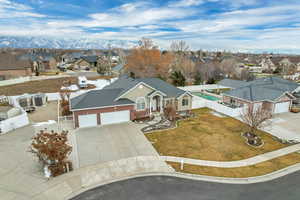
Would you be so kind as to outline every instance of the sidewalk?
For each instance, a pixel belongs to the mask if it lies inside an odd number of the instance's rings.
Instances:
[[[277,150],[260,155],[252,157],[248,159],[241,160],[235,161],[209,161],[205,160],[191,159],[182,157],[162,156],[162,157],[165,161],[181,163],[194,165],[205,166],[215,167],[228,168],[242,167],[246,166],[253,165],[263,162],[292,153],[299,151],[300,151],[300,144],[296,144],[288,147]]]

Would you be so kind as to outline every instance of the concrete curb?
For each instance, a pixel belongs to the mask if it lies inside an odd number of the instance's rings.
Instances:
[[[215,177],[209,176],[190,174],[180,173],[176,172],[170,173],[165,172],[163,173],[157,172],[159,173],[146,173],[133,175],[129,177],[124,177],[111,180],[96,184],[88,188],[83,188],[69,196],[66,198],[68,199],[72,198],[84,192],[98,187],[116,182],[142,177],[155,176],[162,176],[173,177],[198,181],[212,182],[224,184],[253,184],[270,181],[281,177],[295,172],[300,170],[300,163],[295,165],[294,165],[277,171],[272,173],[260,176],[245,178],[237,178]]]
[[[139,177],[156,176],[166,176],[201,181],[231,184],[250,184],[268,181],[275,179],[300,170],[300,163],[280,170],[266,175],[247,178],[235,178],[215,177],[180,173],[176,172],[165,164],[159,157],[151,156],[142,156],[140,157],[136,157],[94,165],[78,169],[53,179],[48,182],[47,189],[37,195],[32,197],[33,200],[58,200],[69,199],[76,196],[81,193],[94,188],[97,187],[115,182]]]
[[[166,161],[179,163],[183,162],[185,164],[197,165],[202,166],[218,167],[225,168],[231,168],[248,166],[253,165],[270,160],[275,159],[282,156],[299,151],[300,151],[300,144],[295,144],[297,145],[294,145],[277,150],[260,155],[252,157],[247,159],[235,161],[212,161],[193,159],[181,157],[166,156],[162,156],[162,158]]]

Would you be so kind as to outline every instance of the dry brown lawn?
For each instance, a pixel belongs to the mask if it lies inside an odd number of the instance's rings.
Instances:
[[[65,78],[51,79],[46,80],[32,81],[24,83],[17,84],[6,86],[1,86],[0,89],[0,94],[8,96],[19,95],[26,93],[40,93],[38,92],[45,93],[50,93],[59,92],[63,84],[63,81],[67,80],[71,80],[71,84],[77,84],[78,80],[77,77],[69,77]],[[89,80],[94,80],[104,78],[108,78],[105,76],[106,77],[100,76],[96,76],[94,77],[88,77]]]
[[[245,124],[235,119],[228,117],[219,117],[211,114],[211,110],[204,108],[206,109],[199,109],[194,111],[196,117],[179,122],[176,129],[150,133],[146,134],[146,136],[160,154],[161,155],[184,157],[197,159],[217,161],[231,161],[244,159],[275,150],[288,146],[289,145],[282,144],[275,140],[274,140],[272,136],[264,132],[260,131],[257,134],[262,138],[265,144],[262,148],[255,148],[247,145],[243,137],[241,137],[241,133],[247,129]]]
[[[297,153],[293,153],[288,155],[264,162],[258,164],[245,167],[231,168],[222,168],[212,167],[200,166],[184,164],[184,166],[183,170],[180,170],[180,164],[178,163],[174,163],[168,162],[176,171],[181,172],[195,174],[213,176],[223,177],[242,178],[248,177],[259,176],[267,174],[287,167],[295,164],[300,163],[300,155]]]

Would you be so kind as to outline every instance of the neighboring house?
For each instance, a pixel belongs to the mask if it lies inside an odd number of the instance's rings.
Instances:
[[[117,80],[103,89],[101,90],[93,90],[78,96],[71,99],[70,110],[73,112],[75,127],[85,127],[109,124],[124,122],[150,116],[156,112],[162,113],[165,107],[169,105],[174,107],[178,113],[191,110],[192,106],[192,95],[188,92],[177,88],[157,78],[149,78],[133,79],[126,76],[122,76]]]
[[[112,74],[118,76],[122,75],[124,72],[124,65],[123,64],[120,64],[116,65],[116,66],[112,68]]]
[[[257,107],[261,106],[264,108],[269,110],[271,114],[289,112],[290,108],[292,105],[292,101],[296,99],[293,95],[296,91],[300,89],[299,84],[291,81],[286,80],[276,77],[270,77],[266,78],[263,78],[248,82],[238,82],[234,81],[237,85],[234,90],[228,91],[223,93],[223,103],[236,107],[248,106],[252,106]]]
[[[76,61],[79,59],[84,56],[84,54],[80,52],[72,52],[70,53],[66,53],[61,56],[61,65],[62,65],[75,62]]]
[[[31,63],[27,60],[21,60],[16,56],[9,53],[0,53],[0,80],[4,80],[22,77],[27,76],[31,76],[32,74],[32,67]]]
[[[262,70],[269,71],[275,71],[277,67],[276,66],[273,62],[270,57],[265,57],[267,58],[262,58],[261,62],[259,64],[262,68]]]
[[[52,72],[57,70],[57,62],[55,58],[51,56],[37,56],[33,61],[33,66],[36,71],[43,72]]]
[[[26,60],[32,63],[33,70],[36,72],[52,72],[57,70],[57,61],[56,54],[52,52],[42,51],[38,51],[36,52],[32,52],[24,54],[21,57],[20,55],[20,59],[26,61]]]
[[[93,68],[97,66],[97,56],[84,56],[79,59],[73,64],[74,68],[79,70],[83,70],[87,68]]]

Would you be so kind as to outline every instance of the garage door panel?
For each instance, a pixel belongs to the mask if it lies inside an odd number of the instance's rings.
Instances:
[[[275,106],[274,113],[280,113],[289,112],[289,110],[290,102],[283,102],[279,103],[276,103]]]
[[[86,127],[90,127],[97,126],[97,114],[89,114],[87,115],[79,115],[78,117],[79,127],[81,128]]]
[[[112,124],[126,122],[130,121],[130,111],[128,110],[124,110],[126,111],[119,111],[113,112],[101,113],[100,115],[101,125]]]

